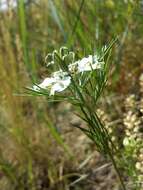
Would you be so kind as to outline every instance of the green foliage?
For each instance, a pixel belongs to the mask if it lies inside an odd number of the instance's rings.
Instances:
[[[88,128],[78,127],[81,131],[85,133],[95,144],[98,151],[108,156],[113,164],[121,182],[122,188],[126,189],[123,181],[117,166],[114,157],[114,153],[116,156],[116,147],[114,146],[110,136],[109,136],[108,132],[102,122],[99,118],[96,112],[97,101],[101,95],[104,88],[106,84],[109,70],[108,62],[109,62],[110,51],[115,41],[113,41],[106,47],[102,48],[99,53],[94,52],[92,57],[91,64],[89,58],[84,58],[78,61],[75,61],[75,57],[74,52],[70,52],[67,48],[63,47],[58,51],[54,50],[52,54],[48,54],[49,57],[51,57],[50,64],[55,65],[59,68],[60,72],[62,71],[60,78],[58,79],[60,82],[56,81],[57,84],[51,83],[51,90],[53,85],[61,85],[62,77],[64,81],[64,72],[71,78],[71,83],[69,87],[69,95],[63,93],[61,97],[59,92],[58,95],[52,94],[53,98],[48,91],[49,84],[43,86],[37,85],[35,90],[33,86],[33,88],[28,89],[34,93],[30,94],[37,95],[46,96],[49,101],[53,101],[57,100],[64,101],[70,102],[75,108],[78,112],[79,117],[84,120],[87,124]],[[78,68],[81,63],[84,67],[81,73],[80,72],[79,68]],[[90,64],[91,69],[86,70],[86,64]],[[73,67],[77,69],[71,71],[73,64],[77,64],[78,65]],[[93,70],[94,65],[99,64],[99,69],[98,67]],[[97,60],[95,61],[94,59],[95,55]],[[64,89],[59,91],[63,91]],[[53,72],[56,73],[58,72]]]

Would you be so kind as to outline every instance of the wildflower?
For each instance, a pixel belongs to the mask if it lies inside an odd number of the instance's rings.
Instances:
[[[50,95],[54,95],[56,91],[57,92],[60,92],[64,90],[70,85],[71,81],[71,77],[67,75],[69,74],[67,72],[63,72],[61,69],[60,71],[54,72],[51,78],[45,78],[43,82],[38,85],[34,85],[33,88],[33,90],[38,91],[40,91],[40,89],[49,89],[50,91]]]
[[[55,79],[53,78],[45,78],[43,82],[38,85],[34,85],[33,88],[33,89],[38,91],[39,90],[41,89],[39,88],[45,89],[50,86],[54,81],[55,83]]]
[[[89,71],[97,69],[100,69],[101,68],[101,64],[99,64],[98,59],[96,55],[92,56],[93,55],[90,55],[86,58],[81,59],[81,61],[79,61],[78,66],[78,71],[80,72]]]
[[[69,71],[72,72],[70,71],[75,71],[79,73],[87,71],[91,71],[97,69],[101,69],[101,64],[104,62],[99,62],[98,59],[97,55],[89,55],[89,56],[82,59],[78,61],[76,61],[76,62],[69,65]]]
[[[42,89],[46,89],[50,90],[50,95],[54,95],[56,91],[57,92],[60,92],[64,90],[69,86],[71,82],[71,78],[68,73],[61,70],[54,72],[50,78],[49,77],[44,79],[43,82],[38,85],[34,85],[32,89],[35,91],[39,91]],[[91,71],[96,69],[100,69],[103,62],[99,62],[98,59],[99,58],[95,55],[89,55],[89,56],[75,62],[68,65],[68,69],[70,73],[82,73],[86,71]],[[48,54],[46,57],[45,61],[49,61],[48,64],[48,65],[53,64],[55,64],[54,59],[54,55],[56,52],[55,50],[52,54]],[[71,55],[73,62],[74,55],[70,51],[68,55]],[[67,55],[65,55],[61,58],[65,59]]]
[[[53,77],[55,80],[51,89],[50,95],[54,95],[56,91],[57,92],[60,92],[64,90],[69,86],[71,82],[71,78],[68,74],[67,72],[63,72],[62,70],[58,71],[53,73]]]
[[[96,70],[97,69],[101,69],[101,67],[104,62],[99,61],[98,56],[96,55],[90,55],[87,57],[82,58],[81,60],[75,61],[75,53],[71,51],[67,50],[69,49],[65,47],[61,47],[59,51],[55,50],[51,53],[48,53],[45,59],[46,64],[47,62],[47,67],[51,65],[57,64],[57,63],[60,58],[62,62],[63,60],[63,64],[68,64],[68,66],[69,72],[74,73],[82,73],[88,71]],[[102,51],[105,51],[107,48],[105,45],[102,49]]]

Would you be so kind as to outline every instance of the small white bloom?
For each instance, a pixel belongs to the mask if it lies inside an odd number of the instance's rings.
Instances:
[[[51,84],[57,81],[53,78],[45,78],[43,82],[37,86],[40,86],[38,87],[45,89],[51,85],[53,85]]]
[[[33,90],[38,91],[40,91],[41,87],[43,89],[47,89],[48,87],[52,85],[53,82],[54,84],[55,80],[54,78],[45,78],[42,83],[38,84],[39,85],[34,85],[33,88]]]
[[[94,70],[99,69],[101,69],[101,66],[103,62],[99,62],[98,59],[97,55],[89,55],[89,56],[77,61],[76,62],[69,65],[69,71],[72,72],[76,72],[80,73],[82,72]]]
[[[90,55],[86,58],[81,59],[78,63],[78,72],[81,73],[79,72],[89,71],[97,69],[100,69],[101,67],[101,65],[99,61],[98,63],[98,59],[96,55],[92,56],[93,55]]]
[[[38,91],[40,91],[41,87],[43,89],[50,89],[50,95],[54,95],[56,91],[57,92],[60,92],[64,90],[70,85],[71,81],[71,77],[67,75],[69,74],[67,72],[63,72],[61,69],[60,71],[54,72],[51,78],[48,78],[44,79],[44,81],[38,85],[37,86],[35,85],[33,86],[33,90]]]
[[[63,72],[62,70],[58,71],[53,73],[53,78],[57,81],[55,82],[54,82],[51,88],[50,95],[54,95],[56,91],[57,92],[60,92],[64,90],[70,85],[71,81],[71,77],[67,75],[69,74],[67,72]]]

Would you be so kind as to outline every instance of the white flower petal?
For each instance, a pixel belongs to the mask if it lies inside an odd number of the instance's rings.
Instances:
[[[75,62],[76,63],[69,64],[69,68],[68,66],[70,72],[76,72],[80,73],[82,72],[94,70],[102,68],[101,67],[102,62],[99,62],[98,59],[97,55],[89,55],[89,56]]]
[[[38,87],[45,89],[51,85],[53,85],[51,84],[55,82],[55,79],[53,78],[45,78],[43,82],[37,86],[40,86]]]
[[[42,89],[46,89],[49,88],[50,92],[50,95],[54,95],[56,91],[57,92],[60,92],[64,90],[70,85],[71,81],[71,77],[67,75],[69,74],[67,72],[63,72],[61,69],[60,71],[54,72],[52,77],[50,78],[45,78],[43,82],[36,86],[36,85],[33,86],[33,90],[38,91],[40,91],[41,87]]]
[[[41,87],[43,89],[45,89],[52,85],[53,82],[54,84],[55,80],[54,78],[45,78],[42,83],[35,85],[33,85],[32,89],[36,91],[40,91]]]
[[[64,90],[70,85],[71,81],[71,77],[69,76],[67,76],[63,79],[57,80],[56,83],[53,84],[51,88],[50,95],[54,95],[56,91],[57,92],[60,92]]]
[[[80,73],[81,72],[94,70],[102,67],[99,67],[100,65],[98,61],[98,59],[96,55],[92,56],[93,55],[90,55],[86,58],[81,59],[81,61],[79,61],[78,66],[78,72]]]
[[[63,84],[61,83],[55,83],[51,88],[50,95],[54,95],[56,91],[57,92],[60,92],[64,90],[65,88]]]

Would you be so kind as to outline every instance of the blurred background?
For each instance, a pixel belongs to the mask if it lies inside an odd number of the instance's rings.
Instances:
[[[128,94],[137,92],[139,88],[138,81],[143,69],[143,6],[143,0],[55,0],[0,0],[0,102],[0,190],[92,190],[105,190],[118,189],[118,185],[115,173],[113,169],[100,154],[96,152],[96,148],[89,139],[74,127],[77,125],[85,125],[78,117],[74,115],[74,111],[70,104],[64,103],[47,103],[46,98],[40,97],[23,96],[24,87],[31,86],[33,82],[38,82],[50,74],[45,64],[45,56],[54,49],[58,49],[62,46],[66,46],[83,56],[91,54],[92,50],[107,44],[113,39],[118,37],[118,41],[113,48],[111,61],[113,66],[113,72],[103,99],[100,103],[100,108],[107,112],[111,121],[117,120],[117,125],[121,125],[124,108],[123,100]]]

